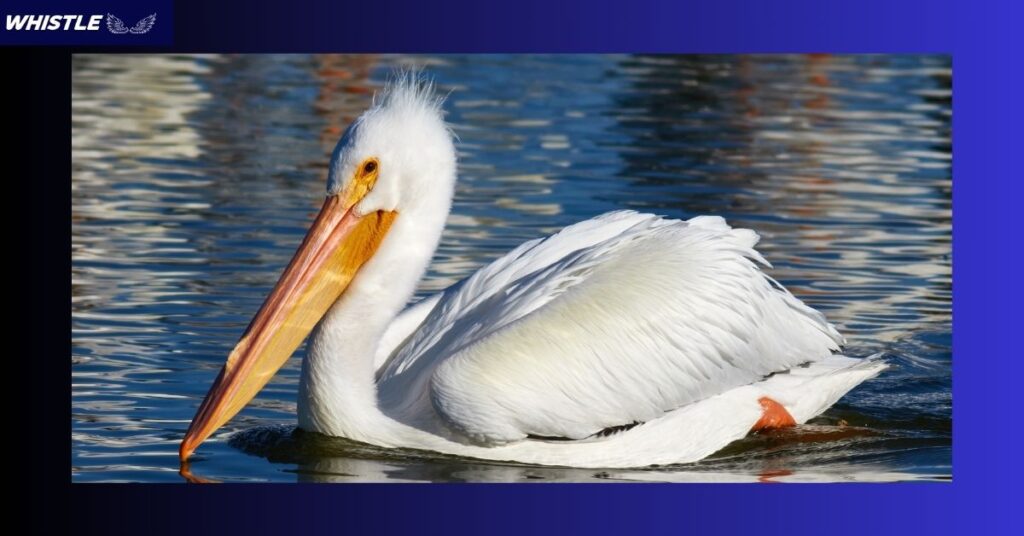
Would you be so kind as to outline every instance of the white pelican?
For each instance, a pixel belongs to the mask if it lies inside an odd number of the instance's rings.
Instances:
[[[303,429],[386,447],[410,448],[481,459],[579,467],[632,467],[698,461],[754,430],[802,423],[825,410],[850,389],[884,369],[883,362],[833,355],[844,341],[834,327],[760,270],[767,263],[754,248],[759,236],[750,230],[730,228],[721,217],[700,216],[683,222],[630,211],[612,212],[571,226],[550,237],[529,241],[452,287],[405,309],[437,246],[450,209],[456,178],[456,153],[438,96],[416,75],[405,75],[390,84],[377,102],[350,126],[331,155],[326,201],[293,259],[237,344],[193,420],[179,451],[182,461],[254,397],[311,331],[299,388],[298,425]]]

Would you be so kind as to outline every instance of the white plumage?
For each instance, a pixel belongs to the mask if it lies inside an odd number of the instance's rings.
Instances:
[[[430,261],[449,209],[455,180],[455,151],[437,99],[426,85],[407,75],[391,86],[380,101],[347,131],[332,158],[329,193],[342,192],[367,158],[379,161],[380,175],[372,191],[352,209],[358,214],[392,210],[398,214],[382,243],[313,332],[304,362],[299,401],[299,427],[388,447],[406,447],[486,459],[587,467],[630,467],[695,461],[746,435],[762,415],[759,399],[765,395],[782,404],[800,424],[825,410],[851,388],[885,368],[881,362],[834,356],[843,341],[834,327],[760,270],[767,263],[754,248],[759,238],[752,230],[730,228],[722,218],[702,216],[684,222],[630,211],[613,212],[571,226],[550,237],[529,241],[450,288],[402,311]]]
[[[551,237],[526,243],[443,294],[424,321],[382,370],[378,384],[384,411],[402,419],[422,423],[435,410],[450,427],[481,443],[505,443],[533,436],[584,439],[607,428],[656,419],[665,413],[732,388],[755,382],[765,375],[829,356],[842,343],[839,334],[817,313],[774,285],[754,264],[762,258],[753,248],[758,236],[749,230],[731,230],[720,217],[699,217],[685,223],[632,212],[613,212],[569,227]]]

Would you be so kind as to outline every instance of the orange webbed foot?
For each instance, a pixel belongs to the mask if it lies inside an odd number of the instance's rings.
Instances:
[[[751,432],[758,432],[764,430],[770,430],[796,426],[796,422],[790,413],[778,402],[768,397],[760,397],[759,402],[763,409],[763,413],[760,419],[752,427]]]

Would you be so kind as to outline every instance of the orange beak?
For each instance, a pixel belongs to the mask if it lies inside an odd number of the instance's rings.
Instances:
[[[263,387],[285,363],[298,346],[346,289],[362,265],[373,256],[398,213],[379,211],[360,217],[351,209],[372,186],[371,182],[368,188],[355,188],[346,195],[329,196],[293,258],[232,352],[195,416],[180,446],[180,460],[186,460],[201,443],[242,409]]]

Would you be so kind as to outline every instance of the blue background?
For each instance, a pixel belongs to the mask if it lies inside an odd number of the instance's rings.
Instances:
[[[296,51],[743,52],[945,52],[954,54],[954,476],[952,484],[850,485],[533,485],[343,486],[275,485],[202,487],[69,485],[67,446],[67,360],[26,359],[31,419],[29,452],[36,467],[47,463],[47,471],[32,478],[33,520],[40,525],[65,524],[78,532],[94,526],[108,533],[250,532],[258,534],[302,531],[448,533],[461,529],[490,533],[587,531],[697,533],[784,531],[791,533],[1004,533],[1020,527],[1011,519],[1017,488],[1020,424],[1013,419],[1021,380],[1020,343],[1019,225],[1021,122],[1020,8],[1010,2],[894,1],[862,0],[841,5],[821,1],[749,2],[722,0],[696,5],[691,2],[522,1],[505,8],[461,0],[435,4],[413,1],[338,2],[316,7],[300,0],[282,5],[254,2],[233,6],[177,0],[175,7],[173,50],[244,52]],[[50,51],[32,58],[31,66],[52,65],[55,75],[25,74],[26,88],[44,87],[25,96],[35,121],[26,130],[41,163],[24,186],[25,209],[31,211],[28,288],[44,288],[31,303],[34,356],[67,356],[67,302],[68,188],[52,177],[69,177],[69,163],[53,157],[69,153],[67,142],[54,143],[67,132],[67,51]]]

